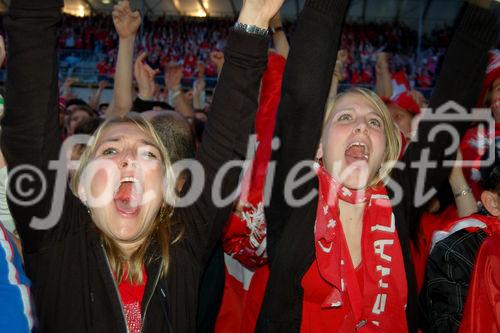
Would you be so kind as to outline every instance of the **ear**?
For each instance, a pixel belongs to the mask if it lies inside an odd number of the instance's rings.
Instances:
[[[482,202],[485,209],[492,215],[496,217],[500,217],[500,208],[499,199],[497,194],[490,191],[483,191],[481,195],[481,202]]]
[[[83,204],[87,205],[88,198],[85,190],[83,184],[82,186],[81,183],[78,185],[77,192],[78,197],[82,202]]]
[[[322,159],[323,157],[324,156],[322,143],[320,143],[317,150],[316,155],[316,159]]]
[[[414,116],[413,117],[411,123],[411,138],[415,138],[417,133],[419,123],[423,116],[423,112],[425,111],[422,111],[422,112]]]

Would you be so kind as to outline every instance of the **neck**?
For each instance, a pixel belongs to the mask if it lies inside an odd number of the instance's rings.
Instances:
[[[139,248],[142,243],[142,241],[138,241],[138,242],[131,243],[125,242],[126,243],[121,242],[117,242],[117,244],[120,249],[127,259],[129,259],[133,254]]]
[[[366,204],[367,203],[353,204],[340,200],[338,202],[339,213],[343,224],[350,225],[354,224],[361,223]]]

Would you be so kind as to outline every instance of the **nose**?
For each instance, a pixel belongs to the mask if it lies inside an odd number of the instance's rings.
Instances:
[[[122,168],[135,167],[136,165],[136,161],[135,157],[133,153],[127,150],[124,155],[121,161],[120,162],[120,167]]]
[[[356,123],[353,130],[355,134],[356,133],[360,133],[367,132],[368,130],[368,126],[365,120],[365,119],[360,117]]]

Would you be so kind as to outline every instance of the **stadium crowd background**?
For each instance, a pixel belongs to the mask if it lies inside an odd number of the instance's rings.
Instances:
[[[360,85],[373,86],[375,79],[376,54],[383,51],[391,54],[391,73],[405,72],[412,87],[420,88],[425,94],[433,85],[438,66],[448,44],[452,31],[448,24],[440,24],[423,36],[420,59],[417,58],[418,31],[403,23],[391,19],[386,21],[361,23],[354,21],[348,22],[344,29],[341,48],[348,50],[348,58],[343,75],[342,85]],[[224,18],[200,18],[188,17],[168,18],[162,17],[152,20],[146,17],[134,53],[147,52],[147,62],[151,67],[161,69],[156,79],[160,85],[163,81],[164,69],[167,64],[173,62],[183,65],[183,86],[190,86],[196,77],[198,64],[204,64],[208,92],[216,86],[217,71],[215,63],[210,59],[210,53],[224,49],[229,29],[235,20]],[[85,17],[79,17],[65,14],[59,40],[60,68],[60,78],[63,82],[68,77],[76,78],[74,85],[94,86],[104,80],[112,84],[114,75],[118,46],[118,37],[113,28],[113,22],[109,15],[97,14]],[[289,39],[292,35],[295,27],[294,21],[284,21],[283,28]],[[3,70],[0,74],[0,81],[6,79]]]

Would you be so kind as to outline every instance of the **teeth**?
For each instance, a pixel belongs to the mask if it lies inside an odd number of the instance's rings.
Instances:
[[[368,160],[368,151],[367,153],[368,148],[366,144],[362,142],[353,142],[346,148],[348,149],[354,146],[359,146],[364,148],[364,158]]]
[[[121,179],[120,183],[131,182],[136,183],[139,181],[136,178],[132,177],[125,177]]]

